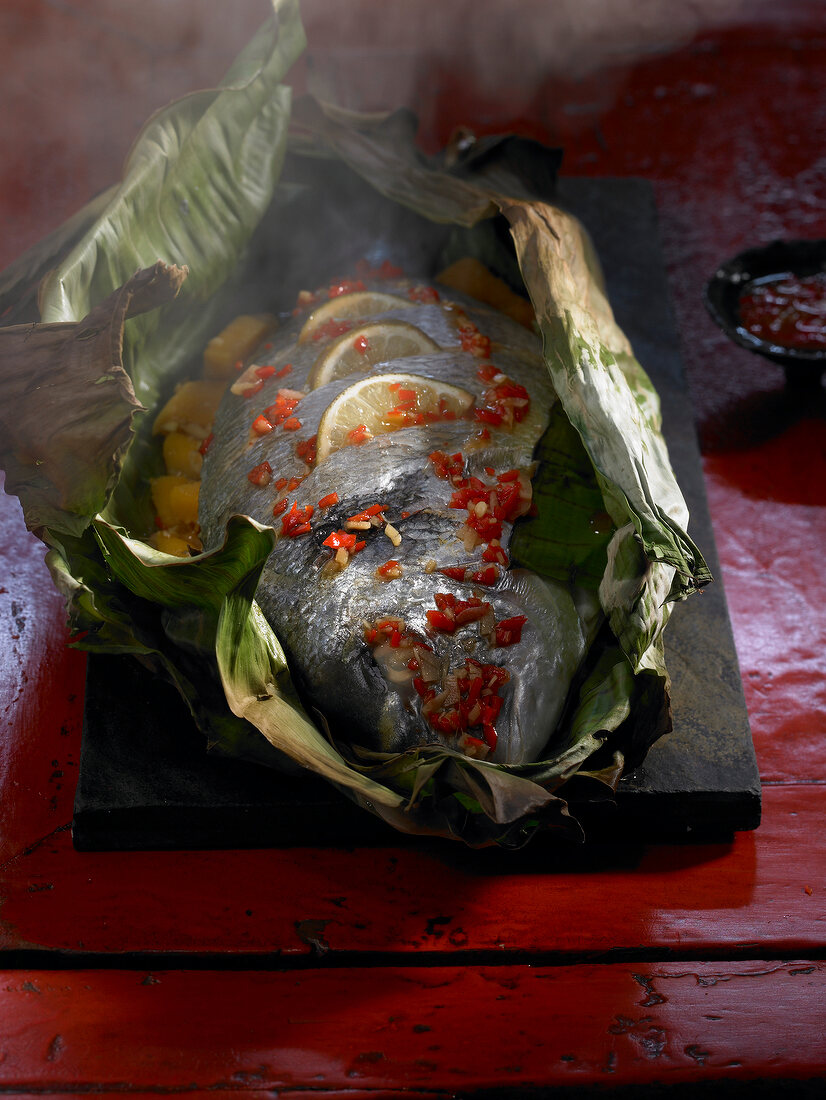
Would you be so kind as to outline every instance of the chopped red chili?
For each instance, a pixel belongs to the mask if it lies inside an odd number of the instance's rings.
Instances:
[[[308,505],[301,509],[294,500],[290,511],[282,517],[282,534],[288,537],[295,537],[309,532],[311,528],[309,521],[313,515],[314,509],[312,505]]]
[[[375,504],[362,511],[348,518],[347,522],[365,522],[386,510],[386,506],[379,504]]]
[[[453,634],[455,632],[456,626],[455,620],[451,618],[443,612],[438,610],[427,610],[426,615],[429,624],[432,629],[440,632]]]
[[[450,578],[459,581],[463,581],[466,579],[467,569],[463,566],[459,566],[457,567],[443,567],[438,571]]]
[[[339,495],[334,491],[321,498],[318,502],[318,508],[325,509],[339,502]]]
[[[366,425],[362,424],[348,432],[348,439],[351,444],[360,444],[367,441],[372,437]]]
[[[258,487],[266,487],[270,483],[272,476],[272,468],[268,461],[264,461],[250,470],[247,476],[249,481],[254,485]]]
[[[301,397],[292,395],[297,391],[280,390],[273,404],[264,409],[263,415],[268,419],[273,426],[285,425],[288,419],[294,419],[300,427],[300,421],[290,416],[300,402]]]
[[[497,647],[506,646],[516,644],[521,641],[522,630],[527,620],[526,616],[514,616],[514,617],[496,622],[495,631],[495,643]]]
[[[312,338],[315,342],[324,339],[332,339],[341,335],[347,332],[353,327],[352,322],[342,320],[330,319],[313,331]]]
[[[499,570],[497,565],[490,565],[485,568],[473,572],[470,579],[475,583],[480,585],[489,587],[495,585],[499,578]]]
[[[464,470],[464,459],[462,453],[458,452],[451,456],[439,451],[435,451],[429,455],[429,459],[433,466],[435,475],[441,479],[452,480],[457,477],[461,478]]]
[[[342,548],[349,551],[355,549],[356,540],[356,536],[348,531],[340,530],[332,533],[323,541],[323,545],[335,550]]]
[[[440,302],[440,297],[435,288],[423,285],[416,285],[409,288],[407,292],[408,296],[411,301],[425,304],[436,303]]]
[[[331,285],[328,289],[327,293],[329,299],[365,290],[365,284],[360,280],[355,280],[345,279]]]
[[[309,465],[313,465],[316,459],[317,443],[317,437],[314,435],[308,439],[300,442],[296,446],[296,455]]]
[[[273,425],[262,413],[252,422],[252,431],[259,435],[264,435],[273,431]]]

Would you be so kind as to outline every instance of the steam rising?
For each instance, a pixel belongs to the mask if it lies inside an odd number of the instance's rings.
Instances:
[[[767,6],[764,0],[512,0],[444,0],[436,3],[401,0],[352,0],[341,4],[325,0],[306,0],[302,10],[314,59],[313,90],[356,109],[424,102],[428,94],[427,79],[460,72],[463,82],[478,97],[492,99],[506,94],[510,102],[528,104],[549,77],[578,81],[604,70],[617,70],[651,54],[668,52],[688,43],[702,31],[736,22],[748,7],[750,19]],[[338,35],[329,33],[337,25]]]

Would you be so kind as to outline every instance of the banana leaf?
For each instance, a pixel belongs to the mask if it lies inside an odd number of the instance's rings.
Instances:
[[[305,44],[296,0],[273,0],[273,15],[216,88],[187,96],[152,116],[135,142],[122,181],[0,278],[3,297],[30,305],[33,278],[52,267],[40,288],[41,321],[0,330],[0,452],[9,490],[20,495],[27,523],[49,546],[47,561],[68,606],[78,644],[91,651],[132,654],[176,683],[211,750],[252,758],[281,769],[308,768],[402,831],[450,836],[472,845],[520,845],[539,828],[556,828],[577,836],[576,801],[610,796],[621,776],[671,724],[662,634],[671,605],[711,579],[700,554],[686,533],[687,513],[661,438],[656,394],[611,314],[592,248],[581,226],[563,211],[535,198],[502,158],[486,155],[475,168],[426,159],[418,152],[409,115],[357,116],[306,98],[294,108],[283,78]],[[519,560],[547,576],[591,590],[604,618],[544,759],[519,766],[496,765],[431,745],[397,754],[380,754],[332,735],[321,715],[307,713],[295,688],[283,649],[255,601],[256,586],[275,534],[246,516],[231,519],[222,545],[184,561],[155,550],[140,537],[149,527],[148,480],[158,463],[151,413],[233,309],[246,256],[265,216],[267,239],[290,235],[289,198],[297,188],[279,183],[291,122],[294,159],[336,158],[393,201],[476,241],[490,237],[491,218],[505,217],[513,246],[502,246],[497,264],[530,295],[559,402],[539,451],[538,517],[518,529],[513,548]]]

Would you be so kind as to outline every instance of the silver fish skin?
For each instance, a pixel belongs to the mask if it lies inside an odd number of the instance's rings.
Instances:
[[[269,461],[273,480],[303,478],[286,502],[314,506],[309,534],[279,537],[262,573],[256,599],[286,651],[292,674],[309,704],[323,713],[337,737],[381,751],[398,752],[431,742],[477,755],[483,732],[475,726],[457,734],[433,728],[413,682],[416,675],[385,646],[374,648],[364,639],[371,626],[393,617],[403,620],[404,646],[412,638],[428,647],[442,674],[434,689],[447,695],[447,709],[468,661],[505,670],[508,681],[500,687],[501,707],[495,721],[495,747],[478,753],[497,763],[516,764],[539,758],[557,726],[571,684],[597,626],[594,605],[582,596],[523,569],[506,568],[492,587],[452,579],[438,570],[454,567],[483,568],[483,544],[466,550],[466,510],[450,506],[454,485],[438,474],[429,456],[435,451],[464,455],[466,476],[495,484],[486,470],[533,472],[533,453],[556,399],[542,356],[539,338],[509,318],[458,293],[441,289],[449,304],[407,304],[368,321],[397,318],[421,328],[442,350],[373,366],[371,374],[398,372],[447,381],[472,393],[478,406],[489,384],[478,373],[484,361],[527,389],[531,401],[527,417],[509,429],[490,427],[487,440],[479,435],[484,425],[470,417],[397,430],[330,453],[324,461],[309,465],[296,454],[296,445],[312,439],[330,402],[360,376],[350,376],[306,392],[292,414],[302,423],[299,431],[274,430],[258,439],[249,426],[283,388],[304,393],[310,371],[325,344],[296,342],[305,317],[288,322],[253,361],[292,369],[284,378],[270,378],[252,399],[228,392],[219,410],[203,470],[200,500],[202,538],[206,548],[220,544],[228,517],[242,513],[282,531],[272,508],[285,492],[253,485],[247,475],[253,467]],[[426,612],[435,610],[437,593],[489,603],[495,622],[525,616],[520,640],[497,646],[489,623],[472,622],[450,634],[432,630]],[[356,514],[376,504],[402,539],[396,547],[380,526],[360,534],[366,544],[339,573],[331,570],[324,540]],[[491,340],[491,356],[483,360],[462,349],[455,319],[457,308]],[[403,576],[387,582],[376,570],[390,560],[399,561]],[[382,284],[378,289],[403,296],[407,283]],[[513,524],[504,521],[500,544],[507,551]],[[340,502],[322,510],[317,502],[336,492]]]

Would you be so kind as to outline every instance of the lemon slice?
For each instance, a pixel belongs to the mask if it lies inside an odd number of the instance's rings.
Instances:
[[[356,374],[365,374],[378,364],[412,356],[431,354],[440,350],[439,346],[419,328],[406,322],[390,320],[366,323],[355,327],[337,338],[322,351],[308,375],[308,385],[312,390],[332,381]]]
[[[402,308],[412,308],[414,303],[396,295],[373,291],[362,291],[336,297],[326,302],[311,313],[300,332],[297,342],[304,343],[311,339],[317,331],[330,321],[337,320],[361,320],[382,313]]]
[[[474,397],[469,391],[442,381],[404,373],[390,373],[365,377],[341,392],[325,410],[317,431],[317,462],[321,462],[331,453],[343,447],[364,442],[377,435],[440,420],[458,419],[473,405]]]

